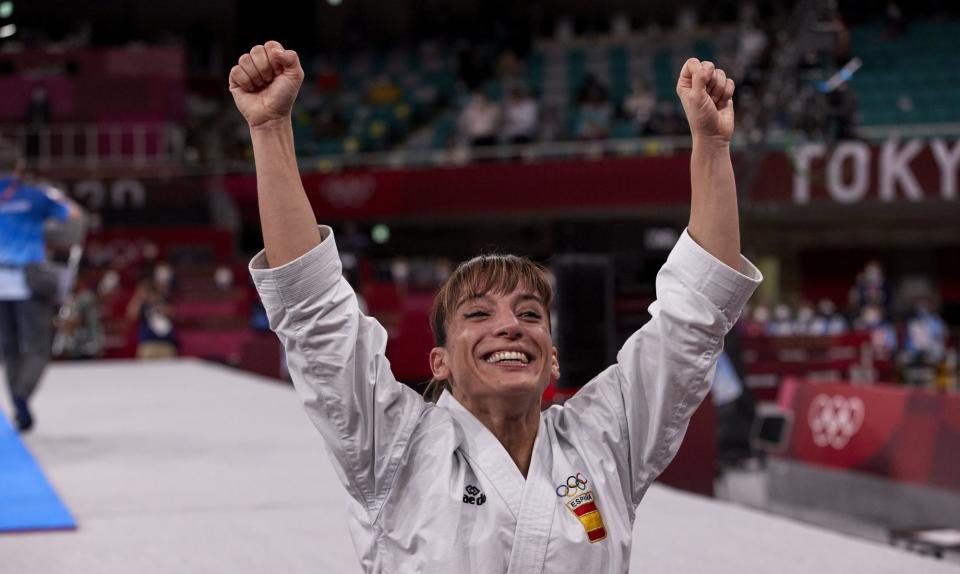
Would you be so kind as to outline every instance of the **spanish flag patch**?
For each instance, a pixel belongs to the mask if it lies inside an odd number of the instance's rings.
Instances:
[[[606,539],[606,533],[602,517],[597,506],[593,492],[586,489],[587,479],[578,473],[568,478],[566,482],[557,488],[557,496],[569,498],[564,505],[570,510],[583,526],[590,544]]]

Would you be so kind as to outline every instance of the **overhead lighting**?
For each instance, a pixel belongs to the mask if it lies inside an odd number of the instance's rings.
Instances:
[[[383,244],[390,240],[390,230],[388,226],[384,224],[376,224],[371,230],[371,237],[374,242],[378,244]]]
[[[328,4],[332,6],[337,6],[341,4],[342,2],[342,0],[327,0]]]
[[[16,34],[17,28],[15,24],[8,24],[0,27],[0,39],[8,38]]]
[[[4,1],[0,3],[0,18],[9,18],[13,13],[14,5],[12,1]]]

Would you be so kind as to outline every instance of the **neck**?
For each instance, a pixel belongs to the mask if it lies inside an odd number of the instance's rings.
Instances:
[[[519,408],[517,400],[485,402],[454,394],[457,400],[481,422],[500,442],[513,460],[524,477],[528,475],[534,445],[538,432],[540,416],[540,408],[539,397]]]

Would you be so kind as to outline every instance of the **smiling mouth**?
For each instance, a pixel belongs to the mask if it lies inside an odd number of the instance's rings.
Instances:
[[[486,363],[490,364],[507,365],[527,365],[530,361],[530,357],[525,353],[521,351],[497,351],[490,354],[484,359]]]

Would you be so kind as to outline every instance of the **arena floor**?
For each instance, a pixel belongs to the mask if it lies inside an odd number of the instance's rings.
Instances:
[[[302,412],[290,387],[223,367],[191,360],[148,364],[128,362],[53,365],[34,403],[39,426],[25,441],[79,524],[76,531],[0,535],[0,573],[112,573],[225,572],[345,573],[360,572],[345,524],[344,494],[335,477],[317,435]],[[956,566],[745,508],[654,486],[638,512],[631,572],[751,573],[958,573]]]

